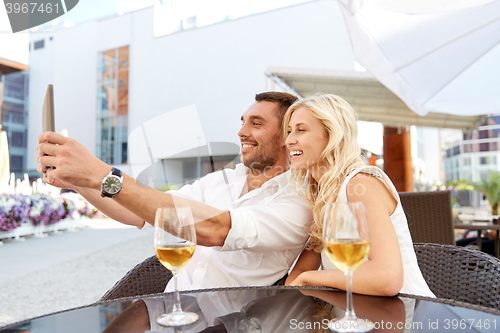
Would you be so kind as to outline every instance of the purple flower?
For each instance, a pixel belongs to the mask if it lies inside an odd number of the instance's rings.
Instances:
[[[10,195],[0,194],[0,231],[10,231],[18,227],[27,220],[29,212],[29,205],[24,196],[16,195]]]

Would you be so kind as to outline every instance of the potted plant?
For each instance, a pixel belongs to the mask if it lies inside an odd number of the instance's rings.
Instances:
[[[498,171],[489,170],[488,176],[487,180],[475,184],[475,189],[483,193],[487,199],[491,206],[492,211],[492,215],[498,215],[498,208],[500,201],[500,172]]]

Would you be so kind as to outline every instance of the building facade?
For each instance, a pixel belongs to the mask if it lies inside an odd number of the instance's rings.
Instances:
[[[168,183],[183,184],[221,166],[235,164],[237,160],[234,147],[239,147],[238,131],[241,125],[240,117],[254,100],[254,95],[262,91],[287,89],[271,82],[266,76],[267,69],[279,67],[357,73],[349,37],[339,5],[336,1],[317,0],[234,19],[225,16],[219,23],[207,24],[195,13],[190,13],[175,25],[164,31],[155,24],[160,18],[153,7],[79,24],[72,27],[38,31],[30,34],[30,130],[28,134],[28,170],[35,171],[37,164],[35,160],[37,139],[41,131],[41,107],[47,85],[54,84],[56,131],[67,130],[70,136],[83,144],[97,157],[135,177],[145,173],[149,167],[165,174]],[[163,116],[187,109],[184,118]],[[149,175],[140,181],[150,183]],[[216,150],[206,143],[217,143]]]
[[[446,146],[443,151],[444,172],[446,181],[456,181],[461,179],[465,179],[469,182],[477,182],[487,180],[489,170],[495,170],[500,171],[498,162],[500,157],[499,151],[500,143],[500,115],[489,117],[475,130],[470,133],[464,133],[461,139]]]
[[[238,132],[241,123],[240,117],[254,100],[255,94],[273,88],[267,86],[265,73],[269,67],[322,68],[332,70],[354,71],[354,59],[343,17],[336,2],[321,0],[292,6],[201,27],[189,25],[182,30],[160,37],[154,37],[154,7],[80,24],[73,27],[30,33],[30,120],[28,169],[34,170],[37,138],[41,131],[41,107],[47,85],[54,84],[56,132],[67,128],[70,137],[82,142],[96,156],[136,177],[139,171],[134,169],[134,157],[126,154],[132,151],[127,136],[155,117],[191,105],[196,106],[197,116],[201,130],[193,134],[202,147],[208,142],[231,143],[239,146]],[[177,138],[167,139],[167,134],[178,129],[176,124],[168,123],[154,133],[147,133],[147,140],[153,153],[143,157],[150,164],[169,158],[166,148],[182,145],[190,131],[189,118]],[[212,162],[207,155],[199,156],[193,155],[175,159],[171,164],[180,165],[184,175],[175,178],[185,181],[210,169]],[[233,149],[211,152],[215,160],[214,165],[228,163],[235,158]],[[185,150],[197,147],[193,145]]]
[[[19,71],[6,74],[1,76],[1,83],[2,87],[0,95],[0,106],[2,110],[2,130],[6,131],[9,145],[9,149],[10,171],[16,174],[16,177],[21,178],[27,167],[27,161],[26,161],[28,141],[27,142],[28,131],[29,89],[29,77],[27,71]]]

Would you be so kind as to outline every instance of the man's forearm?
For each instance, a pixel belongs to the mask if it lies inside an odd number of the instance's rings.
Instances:
[[[106,198],[102,198],[99,191],[93,189],[87,188],[76,188],[77,192],[85,198],[90,203],[104,214],[110,218],[117,221],[128,225],[132,225],[141,228],[144,224],[144,220],[127,209],[112,199]]]
[[[152,189],[140,187],[133,178],[123,174],[123,185],[120,193],[116,195],[114,199],[106,198],[101,198],[99,193],[103,179],[110,172],[111,166],[100,160],[92,154],[79,142],[52,132],[45,132],[40,135],[37,160],[40,164],[37,170],[44,175],[44,179],[47,183],[59,187],[74,188],[105,214],[124,223],[141,226],[143,220],[153,224],[157,207],[190,206],[195,219],[198,244],[208,246],[223,245],[231,225],[231,219],[229,213],[198,202],[180,199],[173,199],[171,195]]]
[[[197,244],[205,246],[222,246],[231,227],[231,218],[229,212],[220,210],[200,202],[185,199],[153,189],[146,188],[139,186],[133,178],[124,174],[123,184],[121,192],[113,199],[105,198],[100,198],[100,200],[109,200],[114,202],[134,214],[139,220],[148,222],[154,224],[155,217],[157,208],[161,207],[190,206],[196,224]]]

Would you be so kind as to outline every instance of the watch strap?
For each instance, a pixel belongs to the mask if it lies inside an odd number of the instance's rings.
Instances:
[[[118,169],[114,167],[112,167],[112,169],[111,174],[114,175],[119,176],[117,177],[122,177],[122,173],[121,170]]]

